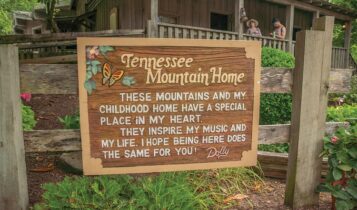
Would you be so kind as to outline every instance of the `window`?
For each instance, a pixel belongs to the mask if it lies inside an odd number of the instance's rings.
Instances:
[[[215,13],[211,13],[210,18],[210,27],[211,29],[222,30],[230,30],[232,26],[231,25],[231,19],[229,15]]]
[[[115,8],[112,8],[110,12],[110,30],[117,30],[118,28],[118,10],[115,6]]]

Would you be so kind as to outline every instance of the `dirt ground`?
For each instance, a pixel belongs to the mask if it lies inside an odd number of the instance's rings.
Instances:
[[[38,121],[35,129],[39,129],[43,130],[50,129],[63,129],[62,125],[59,123],[58,118],[78,112],[78,98],[74,95],[33,95],[31,101],[26,104],[32,106],[37,120]],[[41,188],[42,184],[50,182],[57,182],[63,180],[65,176],[75,176],[75,175],[64,172],[58,166],[58,154],[37,154],[34,153],[26,155],[26,159],[28,176],[28,183],[30,200],[31,206],[40,201],[43,191]],[[278,210],[283,210],[290,209],[283,205],[284,201],[284,195],[285,185],[284,180],[265,178],[265,186],[260,190],[252,190],[246,193],[247,198],[243,199],[239,206],[233,209],[237,209]],[[304,210],[323,209],[330,209],[331,203],[331,198],[329,194],[320,194],[320,208],[304,208]]]

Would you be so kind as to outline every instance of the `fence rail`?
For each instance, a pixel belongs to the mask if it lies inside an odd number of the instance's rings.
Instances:
[[[243,39],[246,40],[254,40],[259,41],[262,43],[262,47],[267,47],[279,49],[284,51],[288,51],[287,47],[288,45],[288,40],[275,39],[275,38],[264,36],[254,36],[246,34],[243,34]]]
[[[20,82],[22,92],[29,92],[35,94],[77,94],[78,87],[77,64],[20,64]],[[264,68],[261,72],[261,92],[266,93],[286,93],[291,92],[292,82],[292,69],[278,68]],[[352,73],[352,70],[333,69],[330,74],[330,80],[329,91],[332,93],[341,93],[349,91],[349,86]]]

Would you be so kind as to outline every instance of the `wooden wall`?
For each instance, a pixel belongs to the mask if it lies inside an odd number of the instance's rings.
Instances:
[[[312,25],[313,17],[313,13],[311,12],[305,11],[295,8],[294,26],[294,27],[301,28],[303,30],[307,29],[311,29]]]
[[[231,22],[233,24],[233,20],[235,0],[159,0],[159,16],[163,16],[175,18],[177,20],[177,24],[201,27],[210,28],[210,16],[211,12],[229,15],[233,18]],[[150,0],[103,0],[97,5],[96,22],[96,30],[109,30],[109,21],[110,11],[113,7],[117,7],[119,12],[119,29],[144,29],[150,16]],[[263,35],[268,36],[273,29],[271,21],[273,17],[278,17],[285,25],[286,17],[286,6],[272,3],[264,0],[245,0],[245,7],[248,18],[253,18],[259,20],[259,26],[262,31]],[[310,29],[312,22],[312,13],[296,9],[295,12],[295,21],[294,26],[303,29]]]
[[[96,30],[109,30],[110,26],[109,22],[110,12],[112,8],[117,7],[119,12],[118,17],[119,15],[119,29],[144,29],[149,18],[150,14],[150,0],[105,0],[100,2],[97,6],[96,11],[97,9],[96,16]]]
[[[259,27],[261,30],[263,35],[265,36],[269,36],[269,33],[273,31],[273,27],[272,22],[273,17],[279,18],[284,25],[285,25],[286,19],[286,6],[272,3],[264,1],[265,0],[245,0],[245,7],[247,15],[249,19],[253,18],[259,21]]]
[[[159,16],[171,16],[177,18],[177,23],[183,25],[187,25],[201,27],[210,28],[210,16],[211,12],[233,16],[234,12],[234,0],[159,0]]]

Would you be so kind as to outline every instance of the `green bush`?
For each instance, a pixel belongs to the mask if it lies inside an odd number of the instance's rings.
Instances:
[[[36,124],[37,123],[35,119],[35,115],[33,111],[30,106],[22,105],[22,126],[24,131],[32,131]]]
[[[65,129],[79,129],[80,127],[80,119],[79,114],[76,114],[72,115],[67,115],[62,118],[60,117],[58,117],[59,121],[61,122]]]
[[[357,105],[352,105],[344,104],[346,105],[335,107],[329,107],[327,111],[327,121],[338,122],[350,122],[351,124],[355,124],[357,120]]]
[[[357,126],[353,126],[346,129],[341,128],[332,136],[324,138],[324,149],[321,155],[322,156],[328,157],[328,172],[326,178],[323,183],[316,189],[321,192],[330,192],[334,196],[336,200],[334,204],[337,210],[351,210],[357,208],[357,181],[356,177],[357,171]]]
[[[273,152],[280,153],[288,153],[289,148],[289,144],[287,143],[277,143],[275,144],[262,144],[258,145],[258,150],[261,151]]]
[[[295,59],[293,55],[284,51],[278,49],[263,47],[262,50],[262,67],[279,67],[290,68],[294,68],[295,64]]]
[[[292,98],[291,94],[261,94],[260,111],[260,124],[262,125],[275,124],[282,124],[287,123],[291,120],[291,116]]]
[[[232,168],[230,169],[195,171],[185,172],[163,173],[157,176],[147,176],[139,178],[134,178],[128,175],[85,177],[81,177],[65,178],[62,182],[45,184],[41,187],[45,190],[41,203],[35,205],[34,210],[61,209],[89,209],[93,210],[110,209],[146,209],[150,210],[163,209],[220,209],[231,206],[236,205],[238,201],[234,200],[227,202],[223,200],[227,198],[243,191],[247,188],[262,184],[262,180],[252,169],[242,168]]]
[[[261,94],[260,113],[260,124],[264,125],[267,124],[277,124],[286,123],[290,121],[291,117],[291,107],[292,99],[291,94],[265,94]],[[290,68],[294,68],[295,63],[295,59],[291,54],[278,49],[270,48],[262,48],[262,67],[275,67]]]

